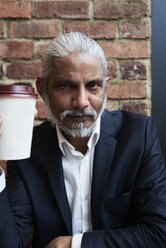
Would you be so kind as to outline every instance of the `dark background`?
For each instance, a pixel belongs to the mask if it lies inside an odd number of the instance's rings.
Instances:
[[[152,117],[158,129],[160,141],[165,160],[166,162],[166,1],[164,0],[152,0]]]

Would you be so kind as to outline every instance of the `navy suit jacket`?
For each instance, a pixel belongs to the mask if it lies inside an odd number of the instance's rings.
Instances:
[[[166,171],[161,152],[156,130],[150,118],[132,113],[121,111],[109,112],[105,111],[102,117],[100,138],[95,148],[92,183],[91,204],[91,210],[93,231],[84,233],[82,241],[82,248],[157,248],[162,248],[166,247]],[[62,165],[62,154],[58,144],[56,130],[49,122],[45,122],[39,126],[34,128],[31,157],[28,159],[8,162],[8,175],[7,186],[0,195],[0,248],[11,248],[26,247],[33,225],[33,248],[39,248],[43,247],[57,236],[66,235],[72,235],[72,222],[70,210],[65,189]]]

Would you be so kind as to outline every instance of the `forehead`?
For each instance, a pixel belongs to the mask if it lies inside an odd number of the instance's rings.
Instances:
[[[88,76],[89,75],[94,75],[98,76],[103,77],[103,68],[102,63],[100,58],[97,58],[87,53],[74,53],[62,59],[53,59],[52,62],[52,72],[50,72],[56,74],[60,75],[59,74],[63,77],[63,75],[67,75],[67,74],[72,76],[73,75],[79,74]]]

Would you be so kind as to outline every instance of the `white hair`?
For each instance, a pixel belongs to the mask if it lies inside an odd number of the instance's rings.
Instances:
[[[43,59],[42,71],[43,87],[43,92],[46,97],[47,93],[47,90],[48,80],[52,67],[52,59],[62,59],[68,56],[73,53],[77,52],[80,53],[84,53],[84,52],[88,53],[94,57],[100,58],[102,63],[103,68],[104,80],[105,89],[107,92],[106,74],[107,76],[107,64],[105,56],[103,51],[96,41],[79,32],[69,32],[71,33],[64,34],[52,40],[52,41],[46,51],[45,55]]]

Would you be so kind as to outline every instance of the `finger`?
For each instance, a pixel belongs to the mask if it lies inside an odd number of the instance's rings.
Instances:
[[[35,107],[35,111],[34,116],[36,118],[38,114],[38,111]]]
[[[2,125],[2,117],[0,115],[0,125]]]

